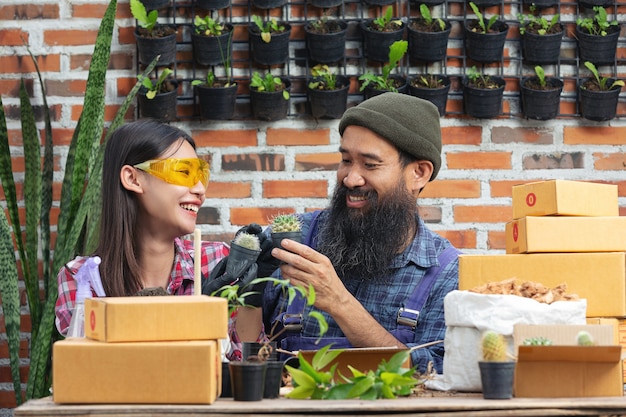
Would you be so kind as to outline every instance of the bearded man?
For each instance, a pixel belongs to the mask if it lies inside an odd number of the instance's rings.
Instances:
[[[337,171],[337,184],[330,206],[322,211],[302,214],[304,243],[285,239],[282,243],[284,250],[275,247],[270,254],[280,261],[279,275],[296,285],[313,286],[316,293],[315,306],[307,308],[302,301],[287,305],[279,287],[267,286],[264,292],[261,325],[259,309],[240,309],[236,329],[240,340],[257,341],[263,328],[269,329],[278,322],[290,329],[279,343],[286,350],[317,349],[329,343],[336,347],[411,347],[444,340],[445,334],[443,300],[445,295],[458,287],[458,252],[449,241],[427,229],[418,212],[416,199],[421,190],[436,177],[441,165],[441,135],[438,110],[432,103],[412,96],[396,93],[385,93],[366,100],[345,112],[339,124],[341,161]],[[439,373],[443,372],[444,343],[435,343],[411,352],[412,364],[424,373],[431,362]],[[330,326],[326,334],[318,343],[318,321],[306,318],[310,308],[322,312]]]

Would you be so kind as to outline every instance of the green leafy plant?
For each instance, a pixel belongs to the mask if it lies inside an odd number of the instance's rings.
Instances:
[[[201,85],[205,85],[211,87],[215,86],[220,87],[229,87],[237,84],[231,80],[231,48],[230,46],[233,34],[231,30],[228,38],[228,42],[226,48],[222,48],[221,42],[219,38],[217,39],[221,57],[224,68],[224,72],[225,76],[223,81],[218,78],[213,70],[208,70],[205,80],[200,79],[192,80],[191,84],[192,86]]]
[[[139,0],[130,0],[130,9],[133,16],[137,21],[140,27],[144,28],[149,31],[153,30],[157,24],[158,12],[157,10],[153,10],[148,13],[143,3]]]
[[[472,67],[468,69],[467,76],[469,84],[477,88],[488,89],[495,89],[501,87],[491,76],[484,74],[477,70],[476,66],[472,66]]]
[[[489,362],[502,362],[508,360],[507,347],[506,341],[503,335],[492,330],[488,330],[482,333],[481,342],[482,360]]]
[[[331,350],[331,345],[327,345],[316,352],[310,363],[305,359],[302,353],[298,353],[299,369],[288,365],[285,366],[292,378],[295,388],[285,396],[289,398],[296,399],[342,399],[359,398],[365,400],[372,400],[382,398],[392,399],[398,396],[408,396],[416,386],[422,383],[419,379],[415,378],[415,368],[408,369],[403,367],[410,354],[408,350],[399,352],[393,355],[389,361],[383,360],[378,366],[376,370],[371,370],[366,373],[349,366],[352,376],[335,375],[337,364],[331,365],[329,369],[324,371],[337,357],[343,353],[344,349]]]
[[[262,76],[259,72],[254,72],[251,79],[250,86],[251,88],[255,88],[257,91],[274,92],[282,90],[283,99],[288,100],[290,96],[288,91],[284,88],[284,85],[280,77],[275,77],[269,72]]]
[[[480,30],[478,28],[474,28],[475,32],[483,33],[485,34],[490,32],[492,27],[497,20],[498,16],[496,15],[492,16],[489,20],[485,21],[483,14],[479,11],[478,7],[472,2],[468,3],[476,16],[477,20]]]
[[[439,76],[431,74],[422,74],[417,76],[413,80],[413,85],[417,87],[427,88],[434,89],[439,88],[443,86],[443,79]]]
[[[174,72],[168,68],[164,68],[161,72],[160,76],[155,80],[153,80],[147,77],[142,77],[142,86],[147,89],[146,96],[148,99],[152,99],[158,94],[165,91],[161,90],[164,88],[167,78]]]
[[[594,13],[594,17],[578,18],[575,23],[582,29],[588,33],[593,35],[604,36],[608,34],[607,30],[612,26],[617,26],[618,24],[617,20],[612,21],[608,21],[608,15],[605,8],[601,6],[593,6]]]
[[[592,336],[588,331],[582,330],[577,333],[576,338],[576,344],[579,346],[594,346],[595,342]]]
[[[337,80],[336,76],[330,69],[328,65],[322,64],[318,64],[311,68],[311,75],[316,78],[313,81],[309,82],[308,87],[313,90],[315,89],[326,90],[333,90],[337,89]]]
[[[257,15],[254,15],[250,17],[254,23],[257,27],[261,33],[261,38],[265,43],[270,43],[272,33],[280,33],[285,31],[285,26],[280,24],[274,17],[265,22]]]
[[[559,21],[560,15],[556,14],[549,20],[535,13],[536,7],[534,4],[530,6],[530,14],[519,14],[518,18],[520,25],[519,31],[522,36],[527,32],[536,33],[540,35],[545,35],[551,33],[557,33],[562,31]]]
[[[586,68],[588,68],[592,73],[601,91],[607,91],[619,86],[619,87],[623,87],[625,84],[623,80],[614,80],[610,86],[607,85],[609,78],[601,76],[597,70],[594,64],[588,61],[587,60],[584,64]]]
[[[401,26],[402,26],[402,21],[399,19],[392,20],[393,12],[393,8],[389,7],[386,10],[385,14],[373,19],[370,26],[371,30],[382,31],[393,30]]]
[[[537,77],[540,85],[541,87],[545,87],[546,85],[546,80],[544,68],[538,65],[534,67],[534,70]]]
[[[390,78],[391,72],[398,67],[400,61],[406,53],[408,48],[408,42],[404,40],[399,40],[390,45],[389,50],[389,61],[383,66],[382,75],[378,75],[371,73],[366,73],[360,76],[358,80],[363,81],[359,91],[363,91],[369,84],[373,84],[376,89],[387,90],[394,92],[398,91],[392,78]]]
[[[444,20],[440,18],[433,18],[430,12],[429,8],[426,4],[422,3],[420,6],[420,13],[426,24],[430,26],[438,27],[440,32],[441,31],[445,30],[446,25]]]
[[[20,306],[18,288],[18,264],[22,272],[31,319],[30,368],[26,389],[26,399],[40,398],[49,395],[52,344],[59,336],[54,332],[55,304],[58,296],[56,274],[65,263],[77,254],[92,252],[97,242],[97,227],[100,216],[100,183],[104,146],[110,133],[121,124],[140,86],[136,84],[120,107],[109,128],[103,142],[106,70],[109,64],[111,40],[115,21],[117,1],[112,0],[105,11],[95,43],[86,86],[83,109],[69,147],[61,191],[59,217],[55,228],[57,236],[54,246],[51,241],[50,209],[53,197],[53,138],[45,89],[35,58],[31,55],[40,82],[46,133],[43,151],[43,164],[35,117],[28,94],[22,82],[20,90],[20,107],[25,166],[24,179],[24,192],[25,224],[20,221],[4,108],[0,100],[0,178],[12,227],[12,234],[4,210],[0,218],[0,288],[3,314],[5,319],[11,369],[17,404],[22,403],[19,369],[20,335]],[[40,298],[40,277],[43,282],[44,300]],[[153,70],[156,61],[148,65],[144,74]],[[13,244],[14,239],[19,256],[16,260]],[[38,269],[39,259],[43,269],[41,278]]]
[[[210,15],[203,17],[196,15],[194,19],[194,30],[196,34],[207,36],[218,36],[222,34],[225,30],[225,26],[217,20],[212,18]]]
[[[541,337],[535,337],[527,338],[522,341],[522,345],[533,346],[547,346],[552,345],[552,341],[550,339],[543,337],[539,336]]]

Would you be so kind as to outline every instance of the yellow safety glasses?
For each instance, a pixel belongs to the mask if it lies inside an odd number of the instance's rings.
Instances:
[[[209,180],[209,164],[204,160],[197,158],[169,158],[158,160],[150,160],[134,165],[134,167],[162,180],[168,183],[192,188],[200,181],[206,188]]]

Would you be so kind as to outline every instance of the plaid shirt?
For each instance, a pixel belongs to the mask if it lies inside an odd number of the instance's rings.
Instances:
[[[194,289],[194,246],[193,241],[176,238],[174,242],[175,255],[174,262],[166,292],[175,295],[193,295]],[[56,318],[55,322],[58,330],[62,335],[66,335],[70,323],[75,300],[77,285],[73,276],[85,262],[87,258],[80,256],[67,263],[69,270],[65,267],[61,268],[57,278],[58,282],[58,297],[55,309]],[[221,242],[202,242],[201,271],[202,275],[208,277],[210,270],[224,257],[228,255],[229,249],[227,245]],[[97,295],[92,292],[93,297]]]
[[[390,266],[390,278],[381,282],[367,282],[348,277],[341,277],[347,289],[384,328],[391,332],[399,326],[396,322],[398,310],[403,307],[429,268],[439,265],[438,255],[452,243],[427,229],[423,221],[418,217],[418,233],[407,249],[396,257]],[[413,341],[406,345],[409,347],[444,339],[446,330],[443,301],[447,293],[458,288],[458,256],[440,271],[428,298],[419,315],[419,322],[415,330]],[[443,363],[444,347],[441,343],[430,347],[418,349],[411,353],[412,362],[422,372],[426,371],[430,361],[439,373],[443,373]],[[279,287],[268,286],[265,293],[264,316],[265,328],[269,328],[276,316],[285,310],[280,307],[285,302]],[[319,333],[319,327],[316,320],[307,320],[308,312],[315,307],[306,307],[300,335],[306,337],[316,337]],[[323,313],[329,325],[329,329],[324,337],[344,337],[343,332],[330,315]],[[303,237],[308,235],[313,213],[307,213],[302,216],[303,224]],[[323,222],[325,217],[323,211],[318,222]]]

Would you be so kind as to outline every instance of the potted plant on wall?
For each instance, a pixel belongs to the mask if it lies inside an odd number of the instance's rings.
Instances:
[[[404,22],[400,19],[393,19],[393,7],[388,7],[383,15],[373,19],[366,19],[360,22],[360,27],[363,34],[364,42],[364,54],[367,59],[379,62],[384,62],[387,60],[389,47],[396,41],[402,40],[404,32]]]
[[[202,118],[212,120],[225,120],[232,119],[235,112],[236,96],[238,85],[228,77],[220,79],[216,77],[213,71],[207,71],[206,80],[193,80],[191,84],[195,87],[196,96],[198,97],[199,110]],[[228,75],[229,69],[225,69]]]
[[[196,15],[194,19],[194,23],[192,37],[193,55],[196,62],[201,65],[217,65],[223,62],[225,56],[230,56],[232,44],[231,42],[233,27],[230,23],[223,24],[209,15],[203,17]]]
[[[205,10],[216,10],[223,9],[229,6],[231,2],[230,0],[195,0],[195,3],[198,8]]]
[[[593,9],[594,13],[593,17],[579,17],[576,21],[575,35],[578,40],[579,58],[582,61],[590,61],[596,65],[613,64],[615,60],[617,44],[621,28],[617,20],[609,21],[605,7],[595,6]]]
[[[369,72],[360,76],[358,80],[362,82],[360,89],[364,94],[366,100],[374,96],[388,91],[404,93],[407,89],[407,78],[399,74],[392,74],[392,71],[398,67],[399,63],[404,56],[408,48],[408,42],[403,40],[398,40],[388,47],[388,62],[382,67],[382,74],[376,74]]]
[[[536,8],[534,5],[530,7],[530,14],[523,15],[523,14],[518,15],[519,20],[522,50],[524,61],[536,64],[548,64],[557,63],[559,59],[563,33],[563,27],[559,20],[560,15],[556,14],[549,20],[542,16],[536,13]]]
[[[447,98],[451,83],[449,77],[442,75],[429,74],[420,74],[410,77],[408,85],[409,93],[414,96],[430,101],[437,106],[440,115],[443,116],[446,110]]]
[[[347,77],[340,75],[335,75],[326,64],[318,64],[311,69],[311,77],[307,82],[307,92],[312,114],[314,118],[333,119],[341,118],[347,107],[347,100],[350,83]]]
[[[484,74],[478,71],[475,66],[467,70],[467,75],[462,79],[463,95],[465,113],[476,118],[495,118],[501,113],[503,92],[504,92],[505,82],[503,78]]]
[[[515,362],[509,359],[506,340],[503,335],[491,330],[486,330],[481,337],[481,342],[482,360],[478,362],[479,366],[482,386],[483,399],[508,399],[512,398],[513,392],[513,384],[514,378]]]
[[[145,6],[147,10],[151,10],[160,9],[170,5],[171,4],[171,0],[143,0],[144,6]]]
[[[170,65],[175,61],[176,51],[176,41],[177,31],[175,27],[171,25],[157,24],[158,14],[157,10],[151,10],[148,14],[141,0],[130,0],[130,9],[133,16],[137,21],[138,26],[134,32],[137,43],[138,53],[138,59],[141,64],[146,65],[150,64],[156,56],[160,56],[158,63],[160,65]]]
[[[584,118],[595,121],[604,121],[613,119],[615,117],[619,96],[621,89],[625,84],[623,80],[601,76],[593,63],[588,61],[583,64],[593,73],[593,77],[581,80],[580,79],[578,88],[579,96],[580,113]]]
[[[501,20],[499,20],[497,15],[493,15],[487,21],[474,2],[470,2],[469,4],[476,17],[475,19],[467,19],[464,27],[465,37],[465,46],[466,54],[468,58],[478,62],[496,62],[502,59],[505,41],[509,28],[508,24]]]
[[[286,118],[289,110],[291,81],[285,77],[281,77],[273,76],[270,71],[263,75],[258,72],[254,72],[251,79],[250,86],[250,103],[253,116],[259,120],[268,121],[280,120]]]
[[[345,49],[347,26],[346,21],[335,19],[329,19],[323,16],[322,18],[310,21],[304,26],[305,32],[306,46],[311,60],[316,63],[327,64],[336,62],[344,58],[345,54]]]
[[[272,65],[281,64],[287,61],[289,54],[289,40],[291,32],[291,25],[287,23],[277,21],[274,17],[265,22],[258,15],[252,15],[252,21],[248,27],[252,60],[261,65]]]
[[[142,86],[137,94],[140,113],[142,117],[153,118],[164,121],[170,121],[176,119],[176,109],[178,81],[171,77],[174,71],[165,67],[157,78],[152,79],[148,77],[139,76]]]
[[[560,97],[563,87],[563,82],[559,79],[555,77],[546,77],[543,67],[539,66],[535,66],[535,76],[523,77],[520,82],[521,92],[521,104],[523,113],[527,118],[541,120],[546,120],[555,118],[559,114],[560,101]]]
[[[422,3],[420,6],[421,17],[414,18],[409,21],[408,27],[408,50],[410,60],[419,61],[434,62],[443,60],[446,56],[448,39],[451,31],[451,22],[440,18],[433,18],[427,5]]]

